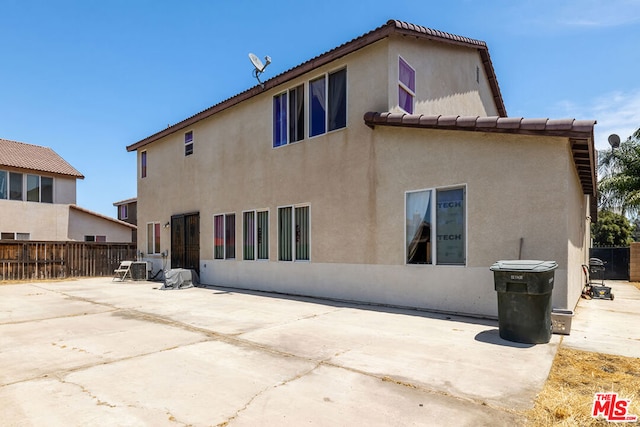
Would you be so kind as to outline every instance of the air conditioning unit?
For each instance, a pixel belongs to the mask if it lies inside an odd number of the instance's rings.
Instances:
[[[133,262],[131,266],[131,276],[133,280],[148,280],[148,273],[149,267],[148,263],[143,261]]]

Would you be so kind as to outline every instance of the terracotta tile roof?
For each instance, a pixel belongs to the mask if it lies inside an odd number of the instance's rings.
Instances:
[[[433,129],[465,131],[510,133],[528,135],[558,136],[569,138],[575,165],[584,193],[595,196],[597,191],[596,156],[593,133],[596,120],[554,119],[540,118],[530,119],[515,117],[511,118],[501,117],[422,115],[411,115],[402,113],[376,112],[367,112],[364,116],[364,123],[373,129],[377,126],[394,126]]]
[[[264,87],[256,86],[204,110],[182,121],[164,129],[127,147],[127,151],[134,151],[146,145],[173,133],[191,126],[195,123],[262,93],[267,90],[285,83],[319,67],[329,63],[394,34],[408,36],[476,49],[480,55],[482,63],[492,91],[493,98],[500,116],[506,117],[507,113],[487,47],[485,42],[440,31],[396,20],[389,20],[386,24],[307,61],[264,82]]]
[[[0,138],[0,166],[10,167],[70,176],[83,179],[84,176],[50,148],[13,141]]]

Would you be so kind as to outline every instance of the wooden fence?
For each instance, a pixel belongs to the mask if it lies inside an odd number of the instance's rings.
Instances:
[[[122,260],[136,260],[136,245],[132,243],[59,242],[17,241],[0,241],[0,280],[35,280],[77,277],[89,277],[112,276],[114,271]]]

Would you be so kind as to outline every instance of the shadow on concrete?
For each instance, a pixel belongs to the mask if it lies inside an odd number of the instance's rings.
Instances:
[[[498,345],[516,348],[530,348],[536,345],[535,344],[531,344],[514,342],[502,339],[499,335],[499,329],[489,329],[491,330],[486,330],[479,333],[475,336],[475,340],[481,342]]]
[[[243,294],[278,299],[289,300],[342,308],[348,308],[387,313],[393,313],[414,316],[431,319],[448,320],[472,324],[496,327],[497,323],[496,319],[446,312],[428,310],[409,307],[403,307],[371,303],[355,301],[349,301],[341,300],[281,293],[228,287],[217,285],[206,285],[200,284],[196,287],[214,291],[213,295],[219,296],[231,294]]]

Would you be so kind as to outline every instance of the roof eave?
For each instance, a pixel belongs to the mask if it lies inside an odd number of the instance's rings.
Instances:
[[[409,36],[478,49],[493,94],[493,98],[499,115],[503,117],[507,115],[506,110],[486,44],[481,41],[451,34],[395,20],[389,20],[386,24],[303,63],[264,82],[263,86],[257,85],[243,92],[204,110],[192,116],[126,147],[128,152],[135,151],[155,141],[191,126],[197,122],[229,108],[311,71],[383,39],[393,34]]]

